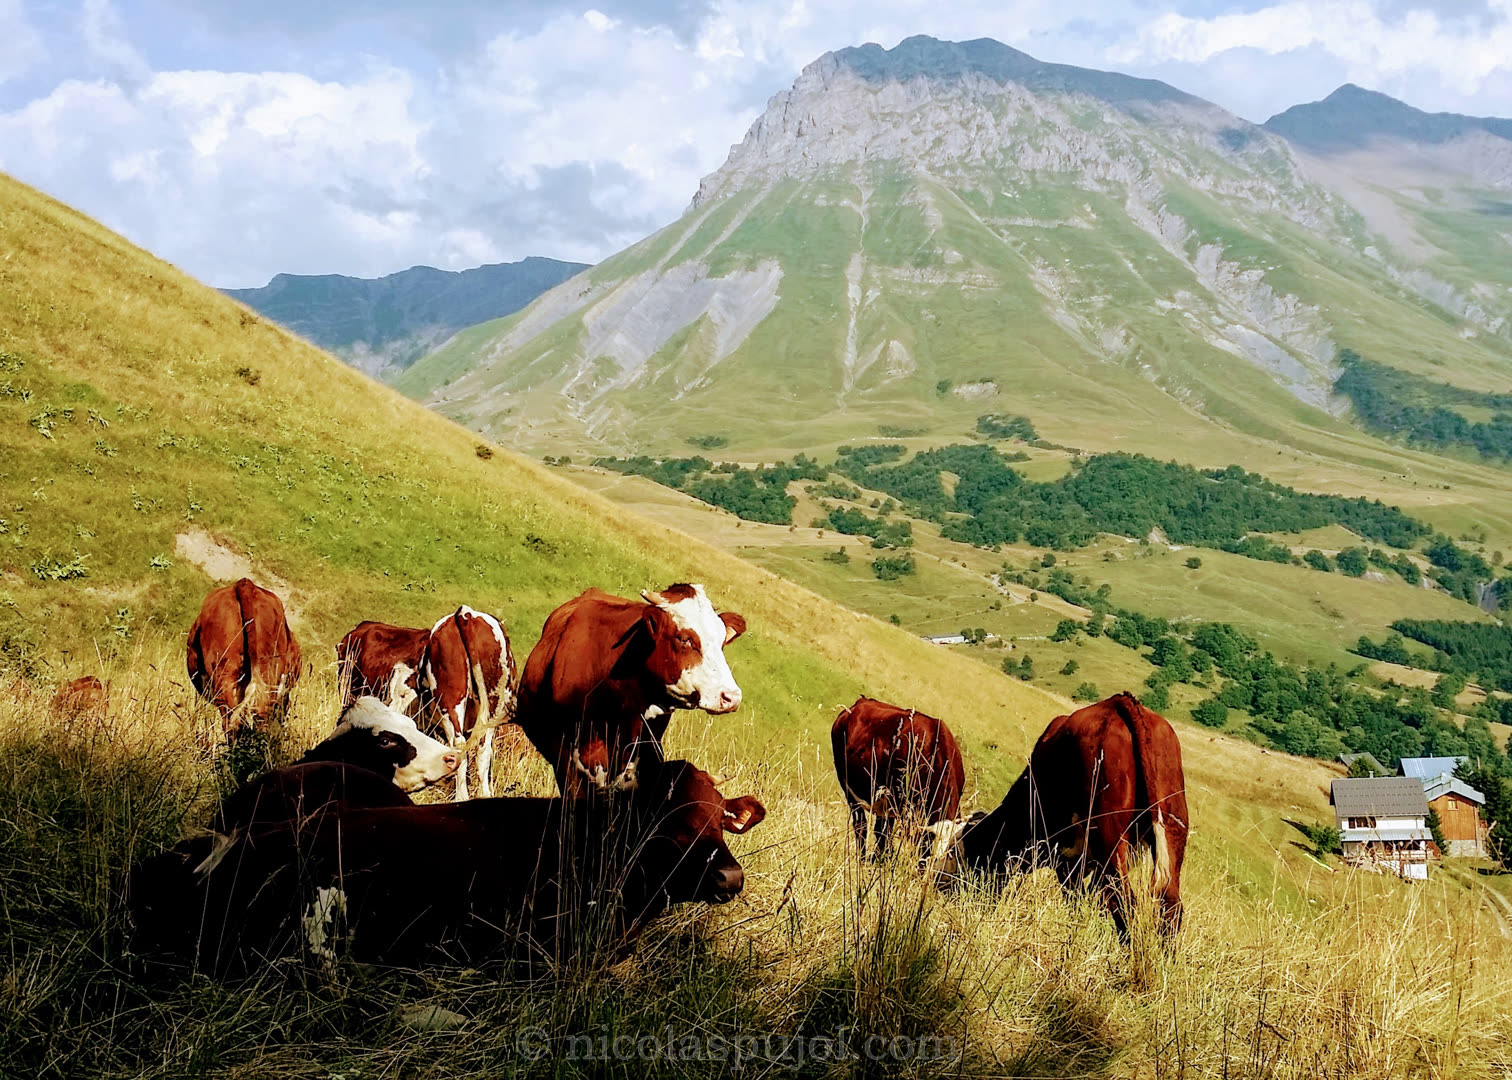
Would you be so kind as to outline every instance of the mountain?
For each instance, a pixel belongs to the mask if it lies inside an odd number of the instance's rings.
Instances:
[[[1426,113],[1385,94],[1346,83],[1322,101],[1298,105],[1270,118],[1263,126],[1303,149],[1323,153],[1360,148],[1380,138],[1432,144],[1485,134],[1504,140],[1512,140],[1512,120],[1490,117],[1476,117],[1444,112]]]
[[[667,452],[712,434],[750,457],[902,432],[939,440],[971,429],[981,413],[1027,414],[1045,439],[1090,450],[1128,449],[1212,466],[1234,462],[1308,488],[1328,474],[1346,486],[1421,505],[1446,483],[1472,488],[1467,519],[1512,522],[1487,491],[1503,484],[1498,468],[1442,459],[1363,432],[1335,387],[1341,347],[1398,370],[1492,394],[1512,390],[1512,295],[1491,285],[1512,263],[1457,251],[1427,265],[1386,236],[1282,137],[1163,83],[1045,63],[990,40],[955,44],[913,37],[889,51],[873,45],[825,54],[775,97],[678,221],[541,297],[517,315],[467,329],[395,380],[399,388],[488,435],[534,452]]]
[[[464,327],[513,313],[550,288],[586,269],[586,265],[531,256],[518,262],[486,265],[459,272],[419,266],[374,280],[337,275],[277,275],[263,288],[223,290],[229,295],[370,374],[388,379]]]

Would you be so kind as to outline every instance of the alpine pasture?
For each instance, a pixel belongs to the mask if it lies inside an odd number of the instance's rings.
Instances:
[[[940,895],[906,865],[858,866],[824,736],[837,710],[864,691],[948,719],[968,761],[966,808],[995,807],[1042,727],[1068,703],[812,594],[744,561],[632,514],[398,396],[41,194],[0,177],[0,863],[6,942],[0,986],[0,1074],[40,1077],[702,1075],[1500,1076],[1512,1061],[1512,928],[1475,875],[1438,875],[1422,888],[1322,866],[1287,821],[1325,818],[1328,769],[1180,724],[1194,825],[1185,876],[1186,926],[1168,951],[1145,926],[1124,947],[1094,902],[1066,901],[1050,874]],[[619,963],[580,963],[526,984],[498,971],[326,969],[291,961],[237,984],[154,974],[130,950],[120,894],[127,866],[207,820],[219,793],[220,721],[188,688],[181,635],[226,563],[280,589],[310,664],[281,740],[290,755],[327,732],[338,710],[333,644],[363,617],[423,625],[463,602],[500,615],[523,657],[552,607],[592,584],[623,595],[677,581],[703,581],[719,608],[744,613],[750,630],[729,652],[746,701],[731,717],[679,714],[668,746],[763,798],[769,818],[733,848],[748,873],[744,897],[720,909],[678,909]],[[109,680],[112,705],[104,719],[55,717],[47,706],[54,685],[86,673]],[[545,766],[526,751],[499,755],[502,788],[544,792]]]

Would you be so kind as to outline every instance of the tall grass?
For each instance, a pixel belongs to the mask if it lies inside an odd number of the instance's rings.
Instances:
[[[833,776],[748,759],[725,793],[757,791],[769,805],[769,819],[736,846],[748,875],[745,895],[725,908],[682,907],[655,924],[625,961],[566,962],[528,980],[491,970],[378,971],[344,963],[325,970],[292,959],[228,985],[151,969],[130,952],[121,896],[126,868],[208,818],[220,786],[214,712],[141,658],[112,672],[113,707],[102,719],[53,718],[42,693],[19,681],[0,692],[0,887],[7,943],[0,980],[0,1073],[9,1076],[706,1076],[739,1075],[1394,1077],[1496,1077],[1512,1064],[1512,946],[1447,875],[1417,887],[1366,874],[1324,874],[1298,882],[1277,862],[1271,898],[1248,895],[1205,862],[1188,870],[1186,927],[1171,948],[1159,943],[1152,925],[1135,924],[1130,946],[1121,945],[1094,897],[1066,897],[1047,872],[943,894],[914,871],[912,851],[876,865],[859,863]],[[335,678],[318,672],[298,693],[286,733],[288,754],[315,740],[334,718]],[[544,791],[550,780],[545,767],[515,784]],[[708,745],[684,748],[696,760],[725,752]],[[1308,897],[1300,913],[1284,899],[1292,887]]]

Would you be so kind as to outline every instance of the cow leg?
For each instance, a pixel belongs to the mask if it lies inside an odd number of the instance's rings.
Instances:
[[[894,819],[890,814],[875,814],[873,827],[875,842],[874,860],[879,861],[884,858],[889,848]]]
[[[480,796],[486,798],[493,797],[492,773],[494,729],[489,728],[485,732],[480,742],[478,752],[478,773]]]
[[[1095,877],[1102,899],[1113,920],[1120,940],[1129,941],[1127,914],[1130,898],[1128,878],[1130,855],[1130,846],[1127,839],[1120,837],[1114,848],[1111,858],[1105,862],[1099,862]]]
[[[469,800],[468,775],[471,753],[462,753],[455,776],[454,801],[460,802]],[[442,724],[447,744],[458,749],[465,745],[465,740],[459,729],[460,725],[454,721],[450,713],[443,713]]]
[[[848,799],[852,827],[860,856],[864,859],[866,855],[867,838],[866,808],[858,801]]]

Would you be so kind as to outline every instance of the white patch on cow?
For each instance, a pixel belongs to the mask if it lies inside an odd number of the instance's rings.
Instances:
[[[418,692],[408,683],[415,670],[402,662],[396,662],[391,672],[387,691],[389,703],[396,709],[406,714],[411,714],[418,699]]]
[[[654,720],[664,715],[668,711],[661,706],[653,704],[648,706],[644,712],[642,719],[646,721]]]
[[[738,708],[742,696],[724,655],[724,644],[728,629],[706,596],[702,585],[691,585],[695,596],[673,602],[664,602],[658,605],[670,615],[678,628],[691,631],[698,636],[701,652],[701,661],[690,668],[684,669],[678,682],[666,688],[668,695],[681,704],[715,714],[731,712]]]
[[[922,831],[930,837],[929,848],[921,860],[920,869],[939,877],[952,877],[960,874],[960,840],[968,824],[967,819],[943,821],[924,827]]]
[[[339,943],[340,937],[334,930],[333,924],[337,918],[344,918],[347,912],[347,904],[344,892],[336,887],[322,887],[317,889],[315,899],[300,919],[305,941],[312,955],[331,964],[337,960],[335,945]]]
[[[394,772],[394,783],[404,791],[412,792],[451,775],[455,767],[444,759],[449,750],[446,745],[419,730],[413,719],[375,697],[365,696],[356,700],[342,715],[332,738],[356,729],[388,732],[407,740],[416,751],[414,759]]]

